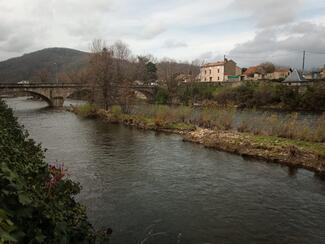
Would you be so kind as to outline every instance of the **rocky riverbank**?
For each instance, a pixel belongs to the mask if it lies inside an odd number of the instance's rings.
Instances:
[[[151,130],[179,134],[183,136],[184,141],[198,143],[211,148],[241,155],[247,157],[255,158],[271,162],[278,163],[294,167],[301,167],[321,174],[325,174],[325,147],[324,143],[308,142],[277,137],[275,136],[264,136],[230,130],[214,129],[215,130],[201,128],[192,124],[184,123],[173,123],[148,117],[126,114],[118,112],[93,109],[86,117],[97,118],[108,123],[115,123],[147,130]],[[80,114],[78,108],[74,108],[73,112]]]
[[[230,131],[219,131],[199,128],[194,131],[186,133],[184,136],[184,141],[188,141],[201,144],[205,146],[233,153],[239,154],[243,156],[265,160],[271,162],[278,163],[294,167],[299,167],[311,170],[321,174],[325,174],[325,151],[324,153],[325,146],[320,144],[308,143],[273,137],[257,136],[249,134]]]

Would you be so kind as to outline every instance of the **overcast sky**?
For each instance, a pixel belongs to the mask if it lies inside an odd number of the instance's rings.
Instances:
[[[178,60],[185,60],[190,61],[198,58],[208,61],[216,60],[222,58],[224,54],[238,62],[241,67],[256,64],[267,60],[284,65],[301,67],[302,50],[308,51],[306,61],[307,67],[323,66],[325,62],[325,0],[319,0],[12,0],[11,0],[0,0],[0,61],[47,47],[68,47],[88,51],[91,40],[95,38],[100,38],[112,43],[116,40],[121,40],[127,43],[134,54],[152,54],[158,58],[169,57]]]

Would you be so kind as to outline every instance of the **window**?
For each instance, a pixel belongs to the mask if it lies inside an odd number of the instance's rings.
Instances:
[[[205,76],[207,72],[206,73],[206,69],[204,72],[205,72]]]
[[[220,79],[218,75],[218,77],[218,82]]]
[[[211,70],[210,68],[209,73],[211,76]]]
[[[212,82],[212,77],[210,77],[210,82]]]
[[[204,78],[204,81],[206,81],[206,78]]]
[[[217,72],[220,73],[220,69],[218,69]]]

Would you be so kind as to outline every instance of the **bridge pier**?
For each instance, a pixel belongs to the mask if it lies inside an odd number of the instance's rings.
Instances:
[[[50,99],[51,103],[50,106],[55,108],[59,108],[63,107],[64,102],[64,98],[62,97],[53,97]]]

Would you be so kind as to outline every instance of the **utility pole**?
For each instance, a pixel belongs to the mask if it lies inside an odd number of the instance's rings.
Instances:
[[[304,49],[303,53],[303,57],[302,70],[302,74],[304,74],[305,66],[305,56],[306,52]]]
[[[224,60],[223,73],[223,80],[221,81],[225,81],[225,71],[226,59],[226,55],[224,55]]]

